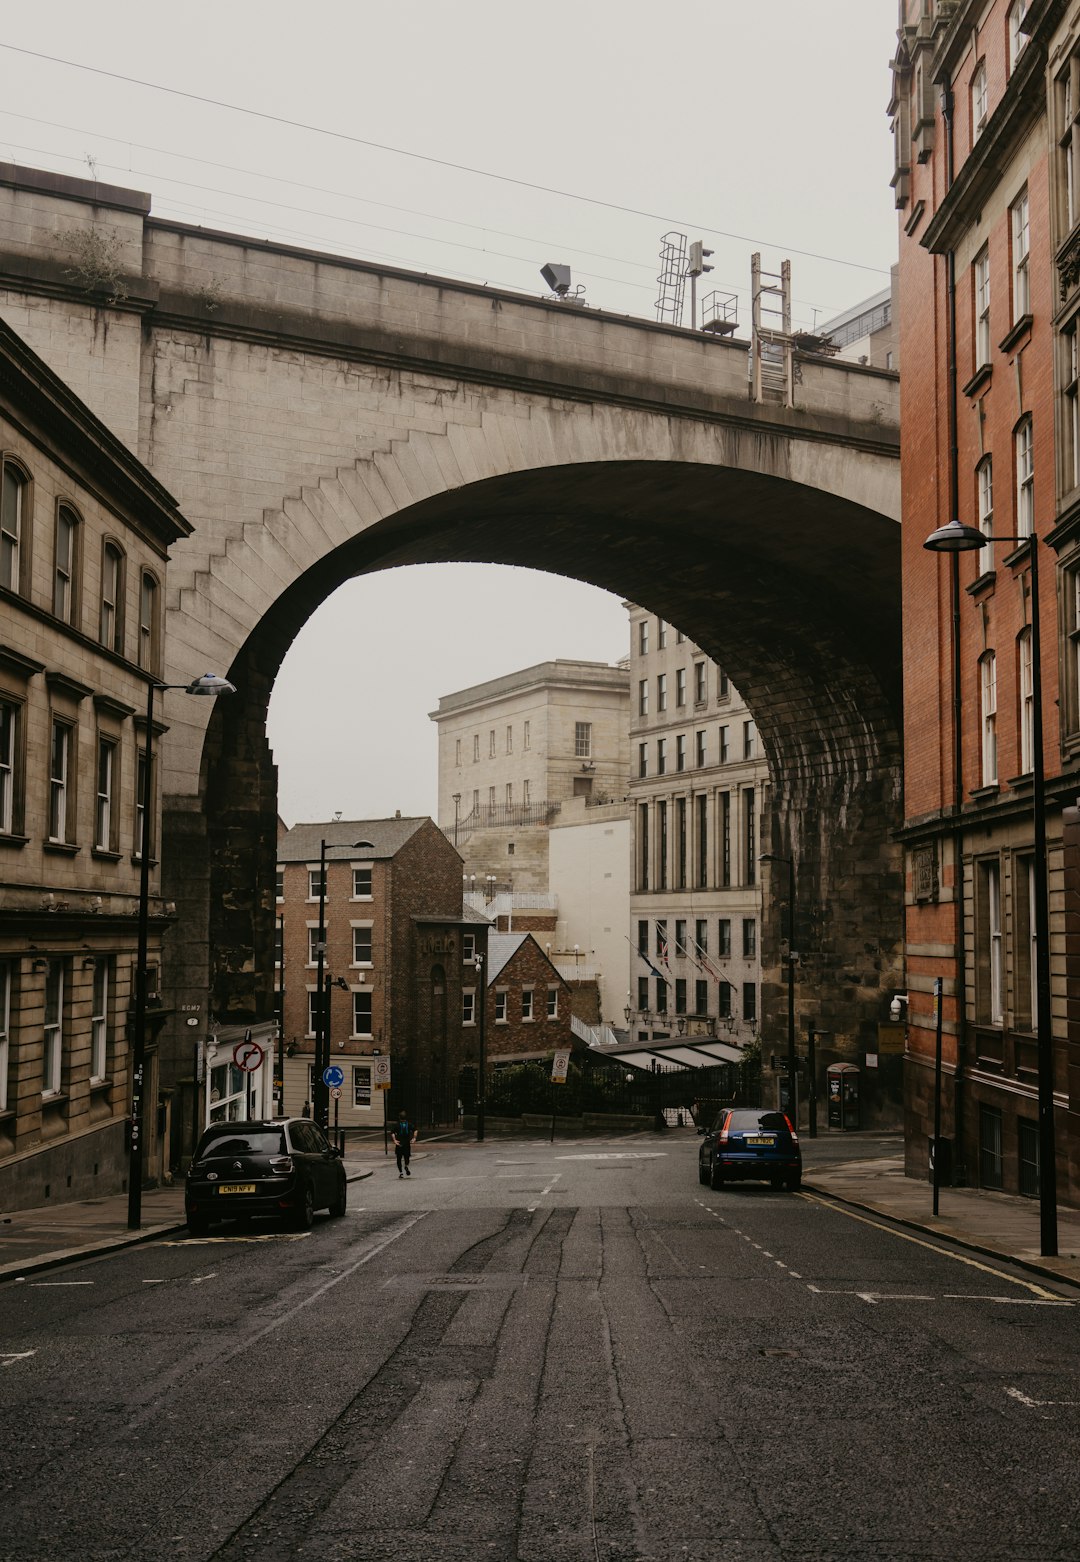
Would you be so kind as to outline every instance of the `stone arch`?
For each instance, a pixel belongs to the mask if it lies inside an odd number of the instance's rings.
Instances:
[[[183,907],[174,957],[191,992],[211,990],[214,1012],[231,1020],[266,1017],[272,1005],[273,836],[277,781],[265,736],[265,716],[275,675],[295,634],[323,599],[346,578],[397,565],[449,561],[531,565],[612,589],[662,615],[723,664],[755,712],[773,780],[775,849],[798,859],[802,993],[827,1028],[869,1039],[880,1013],[880,995],[900,975],[902,902],[899,855],[890,838],[900,807],[899,558],[895,463],[881,448],[860,449],[610,407],[543,407],[527,415],[496,408],[438,434],[414,429],[361,456],[252,521],[219,531],[217,543],[182,545],[170,576],[169,681],[182,681],[189,667],[226,667],[243,694],[208,711],[188,701],[167,738],[169,896]],[[762,947],[766,966],[778,972],[778,951],[767,927]],[[181,724],[206,718],[205,733]]]

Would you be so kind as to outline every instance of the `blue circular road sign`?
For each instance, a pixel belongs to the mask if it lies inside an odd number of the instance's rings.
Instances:
[[[338,1065],[330,1065],[323,1071],[322,1078],[323,1083],[331,1088],[340,1087],[344,1081],[344,1072]]]

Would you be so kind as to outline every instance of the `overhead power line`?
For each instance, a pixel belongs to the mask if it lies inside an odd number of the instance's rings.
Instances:
[[[839,257],[826,255],[715,228],[695,220],[672,217],[537,183],[351,134],[184,90],[0,41],[0,48],[28,57],[258,119],[292,129],[384,152],[447,169],[620,213],[667,224],[675,224],[746,244],[759,244],[772,249],[782,249],[788,254],[884,275],[888,274],[887,269]]]

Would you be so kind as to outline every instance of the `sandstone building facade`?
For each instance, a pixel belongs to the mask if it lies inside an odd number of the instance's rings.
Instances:
[[[0,1012],[0,1207],[17,1208],[122,1191],[128,1175],[125,1130],[130,1103],[129,1024],[133,993],[142,852],[150,850],[149,1016],[144,1151],[145,1172],[152,1181],[163,1171],[158,1105],[169,1118],[169,1096],[160,1096],[156,1037],[166,1013],[161,1000],[162,934],[175,912],[159,893],[160,794],[156,748],[170,718],[163,696],[156,706],[149,820],[141,808],[143,768],[147,761],[147,685],[160,678],[168,548],[191,531],[172,497],[11,329],[0,322]]]
[[[634,955],[624,1010],[632,1041],[646,1041],[678,1034],[726,1034],[747,1042],[758,1033],[760,1019],[762,879],[758,858],[767,839],[768,775],[753,716],[721,668],[675,628],[641,608],[628,603],[630,624],[632,885],[629,909],[629,936]]]

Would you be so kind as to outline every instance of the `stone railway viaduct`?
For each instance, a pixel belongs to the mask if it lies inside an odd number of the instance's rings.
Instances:
[[[754,711],[771,771],[774,807],[772,850],[795,857],[798,875],[799,1005],[853,1054],[869,1047],[902,973],[903,857],[890,835],[901,819],[898,389],[895,375],[810,356],[799,359],[795,409],[749,401],[747,344],[152,218],[146,194],[0,165],[0,313],[177,496],[195,534],[174,550],[168,580],[164,681],[180,684],[209,668],[229,675],[240,695],[217,703],[166,696],[161,773],[164,810],[163,894],[180,909],[169,943],[167,1002],[206,1003],[224,1023],[263,1020],[272,1014],[276,775],[264,728],[275,673],[300,626],[344,579],[392,566],[462,560],[531,566],[597,584],[657,612],[724,665]],[[764,931],[766,1025],[784,1034],[779,928],[774,917]],[[190,1032],[163,1033],[163,1070],[190,1071]],[[390,659],[393,646],[379,645],[372,666]]]

